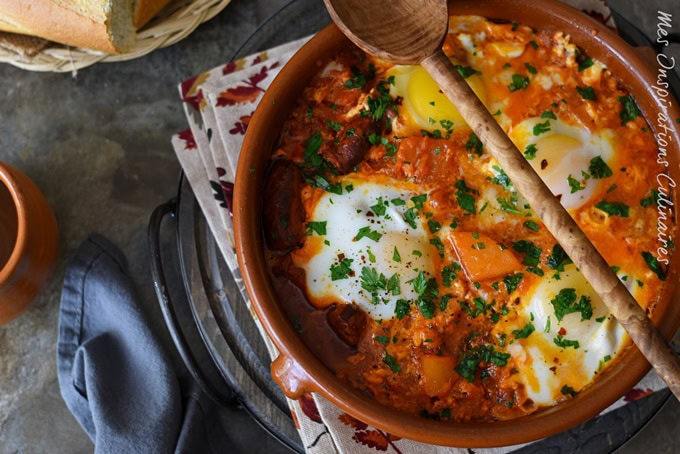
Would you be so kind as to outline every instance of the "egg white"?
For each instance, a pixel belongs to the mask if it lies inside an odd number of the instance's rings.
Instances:
[[[598,132],[589,132],[586,128],[568,124],[560,120],[534,117],[515,125],[509,132],[510,137],[520,151],[524,152],[528,146],[536,146],[537,152],[529,162],[553,193],[560,198],[561,204],[568,210],[575,210],[590,200],[596,191],[599,180],[584,176],[583,172],[587,173],[591,160],[599,155],[610,167],[614,154],[612,143],[614,131],[606,130]],[[569,182],[570,177],[579,182],[584,188],[573,193]],[[548,126],[548,131],[536,134],[535,127],[540,124]]]
[[[508,338],[513,340],[508,350],[516,360],[522,372],[517,379],[524,384],[529,398],[539,405],[550,405],[564,396],[562,389],[565,385],[578,391],[592,381],[601,368],[617,354],[626,343],[627,337],[625,331],[609,312],[601,299],[574,265],[567,265],[562,272],[544,276],[521,297],[521,308],[518,319],[503,328]],[[589,298],[592,309],[592,317],[584,320],[580,312],[565,314],[559,322],[552,301],[562,289],[574,289],[578,299],[583,295]],[[515,339],[512,330],[520,329],[530,322],[536,330],[525,339]],[[560,347],[554,343],[558,336],[568,340],[579,342],[579,347]]]
[[[308,260],[296,263],[305,270],[308,294],[313,303],[334,300],[346,303],[355,303],[375,319],[389,319],[394,317],[397,299],[416,300],[418,296],[409,282],[422,272],[429,276],[433,275],[428,235],[419,216],[415,221],[415,229],[404,218],[404,213],[415,205],[411,198],[420,194],[400,187],[396,182],[367,182],[345,178],[342,186],[353,185],[353,190],[340,195],[327,193],[318,201],[312,213],[310,221],[321,222],[326,221],[326,232],[321,250]],[[396,275],[399,281],[399,293],[382,290],[376,291],[377,301],[372,294],[363,288],[361,279],[363,267],[371,268],[388,279]],[[340,257],[351,260],[351,273],[345,278],[332,280],[331,268],[340,262]],[[366,227],[382,235],[377,241],[368,237],[356,238],[359,230]],[[378,216],[370,207],[380,203],[385,206],[385,215]],[[405,205],[394,204],[393,199],[403,200]]]

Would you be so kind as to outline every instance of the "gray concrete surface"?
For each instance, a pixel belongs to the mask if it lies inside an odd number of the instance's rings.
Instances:
[[[120,246],[127,257],[136,289],[152,322],[162,326],[161,316],[156,305],[150,273],[146,237],[147,223],[151,212],[158,205],[174,196],[180,168],[169,142],[170,135],[187,127],[175,84],[195,74],[223,63],[256,26],[286,2],[282,0],[234,0],[223,12],[180,43],[131,62],[98,65],[78,71],[77,75],[29,72],[0,63],[0,159],[20,168],[38,184],[55,210],[60,229],[60,252],[56,271],[47,288],[29,311],[17,320],[0,328],[0,454],[53,452],[76,453],[93,452],[93,445],[63,403],[56,378],[55,350],[59,301],[65,266],[77,246],[92,232],[99,232]],[[680,453],[680,404],[672,400],[655,419],[620,451],[628,454],[643,452]],[[674,12],[674,32],[680,32],[680,3],[676,0],[657,0],[642,2],[631,0],[609,0],[650,35],[655,35],[657,8]],[[280,447],[269,440],[255,427],[238,421],[237,442],[251,453],[281,451]]]

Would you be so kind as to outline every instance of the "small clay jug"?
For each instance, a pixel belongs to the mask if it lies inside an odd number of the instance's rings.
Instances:
[[[0,161],[0,326],[14,319],[27,310],[47,283],[53,271],[57,256],[58,244],[58,231],[55,216],[44,196],[32,180],[15,168]]]

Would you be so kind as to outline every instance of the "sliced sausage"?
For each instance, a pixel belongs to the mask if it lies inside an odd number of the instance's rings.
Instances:
[[[341,304],[333,304],[328,310],[327,315],[328,323],[337,335],[341,339],[350,346],[356,347],[366,326],[366,313],[354,304]]]
[[[301,197],[301,191],[303,184],[303,177],[302,173],[296,164],[286,158],[278,158],[273,161],[270,167],[265,184],[263,208],[263,228],[267,245],[272,251],[289,251],[300,246],[305,232],[305,213]]]
[[[373,133],[379,134],[379,128],[377,123],[366,117],[360,117],[348,125],[340,131],[335,142],[335,146],[331,148],[327,154],[326,158],[338,171],[342,175],[352,172],[355,166],[359,164],[364,158],[371,147],[371,144],[368,138]]]

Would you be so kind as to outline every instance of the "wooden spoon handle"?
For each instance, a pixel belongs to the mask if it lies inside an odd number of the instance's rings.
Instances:
[[[556,198],[463,79],[443,51],[439,50],[420,63],[433,78],[456,107],[468,124],[506,173],[571,259],[602,299],[612,313],[628,333],[633,341],[676,397],[680,401],[680,361],[656,327],[566,210]]]

